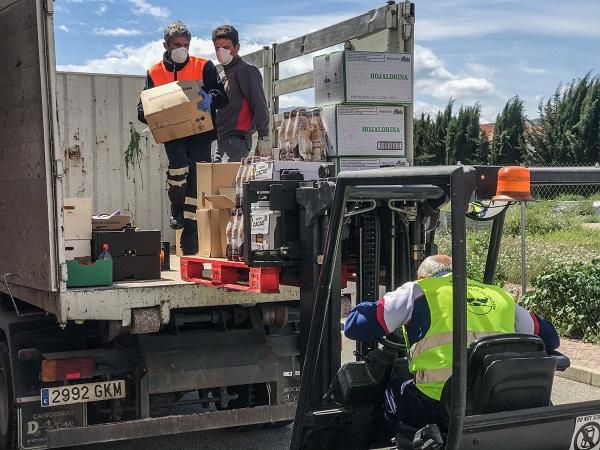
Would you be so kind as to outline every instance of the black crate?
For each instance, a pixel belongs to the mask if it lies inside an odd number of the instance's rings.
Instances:
[[[161,275],[160,255],[138,255],[134,256],[130,255],[121,256],[113,257],[113,281],[136,280],[145,280],[160,279]]]
[[[144,280],[160,278],[160,253],[161,249],[160,230],[148,230],[136,231],[133,227],[118,231],[99,231],[93,232],[92,241],[92,250],[93,258],[97,259],[102,252],[104,244],[108,244],[110,253],[113,259],[113,281],[130,280]]]

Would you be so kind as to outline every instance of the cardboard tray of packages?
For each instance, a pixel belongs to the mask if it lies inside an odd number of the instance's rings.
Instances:
[[[131,225],[131,217],[128,215],[113,214],[111,215],[102,214],[100,215],[96,215],[92,217],[92,227],[93,231],[106,230],[121,230]]]
[[[210,131],[214,128],[210,112],[199,111],[197,105],[202,99],[199,94],[203,81],[185,81],[177,81],[146,90],[141,92],[140,96],[144,110],[145,118],[157,144],[162,143],[176,139]]]

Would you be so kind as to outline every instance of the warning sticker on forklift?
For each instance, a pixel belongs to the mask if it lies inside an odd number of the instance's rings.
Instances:
[[[582,416],[576,418],[575,426],[571,444],[570,450],[600,450],[600,414],[596,414],[596,415]]]

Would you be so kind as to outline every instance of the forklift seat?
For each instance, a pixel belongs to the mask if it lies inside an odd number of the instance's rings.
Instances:
[[[467,363],[467,401],[465,415],[468,416],[541,407],[551,405],[551,397],[554,375],[557,368],[557,360],[560,365],[563,358],[568,366],[568,359],[556,352],[555,356],[551,356],[547,353],[543,340],[536,336],[523,334],[501,334],[482,338],[472,343],[468,350]],[[426,450],[441,448],[446,437],[450,414],[452,376],[445,383],[442,393],[439,424],[431,424],[420,430],[406,424],[399,424],[396,440],[397,448],[405,448]]]
[[[482,338],[471,344],[468,355],[466,416],[549,406],[554,377],[558,361],[547,353],[543,340],[537,336],[522,334],[501,334]],[[441,399],[443,415],[449,414],[451,383],[449,379],[444,388]],[[446,424],[446,416],[442,424]]]

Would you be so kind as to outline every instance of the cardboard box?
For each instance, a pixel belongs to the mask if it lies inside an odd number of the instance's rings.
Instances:
[[[199,255],[203,257],[215,257],[217,258],[226,256],[227,239],[226,231],[230,216],[231,209],[235,207],[235,188],[219,188],[218,194],[214,195],[208,195],[205,197],[208,207],[199,209],[197,213],[198,223],[198,233]]]
[[[198,231],[199,255],[203,257],[221,258],[223,256],[220,233],[220,210],[214,209],[202,208],[197,211]]]
[[[409,53],[365,52],[361,51],[342,51],[324,55],[316,56],[313,60],[314,72],[315,102],[318,106],[339,103],[368,103],[389,104],[412,103],[413,99],[413,56]]]
[[[64,215],[63,219],[64,229],[64,237],[65,241],[70,240],[91,240],[92,236],[92,198],[65,198],[63,202],[63,209]]]
[[[327,136],[326,143],[326,150],[328,157],[343,156],[359,156],[394,157],[401,158],[405,157],[405,112],[403,106],[373,105],[369,106],[355,105],[333,105],[322,107],[321,115]]]
[[[182,253],[180,246],[181,235],[182,235],[183,230],[181,229],[175,231],[175,252],[176,256],[180,257],[183,256]]]
[[[91,261],[91,240],[86,239],[76,240],[65,240],[65,260],[69,260],[84,259],[89,258]]]
[[[197,163],[197,195],[199,207],[212,207],[212,205],[206,203],[206,195],[218,195],[221,188],[235,188],[235,182],[237,173],[240,166],[239,162],[233,163]]]
[[[128,215],[113,214],[111,215],[102,214],[104,215],[96,215],[92,217],[92,227],[93,231],[108,230],[113,230],[115,231],[120,230],[131,225],[131,217]]]
[[[213,125],[210,112],[199,111],[197,105],[202,99],[199,94],[202,85],[202,81],[177,81],[140,92],[140,97],[143,105],[145,117],[156,142],[161,143],[213,130]]]
[[[343,171],[354,171],[383,168],[387,167],[408,166],[408,162],[406,158],[371,158],[367,157],[359,158],[345,157],[335,158],[336,167],[338,172]]]

